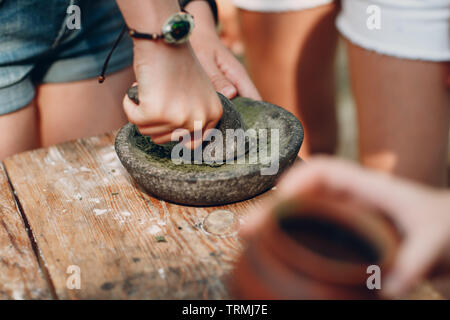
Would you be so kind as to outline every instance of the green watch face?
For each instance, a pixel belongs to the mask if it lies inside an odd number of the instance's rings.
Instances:
[[[164,36],[164,40],[168,43],[173,44],[179,44],[187,42],[191,34],[194,27],[194,21],[192,15],[185,13],[181,12],[175,14],[171,16],[163,26],[162,31]]]

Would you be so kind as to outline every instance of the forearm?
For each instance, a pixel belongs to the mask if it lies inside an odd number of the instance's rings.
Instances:
[[[215,23],[214,16],[209,5],[206,1],[192,1],[187,5],[185,9],[194,16],[195,22],[195,27],[191,39],[194,40],[197,38],[201,38],[202,35],[206,34],[216,33],[216,27]]]
[[[128,27],[143,33],[159,33],[163,25],[171,15],[180,11],[179,0],[116,0]],[[139,82],[146,78],[141,76],[154,66],[154,61],[165,61],[169,60],[176,61],[182,57],[191,54],[189,44],[185,45],[173,46],[162,44],[161,41],[150,41],[145,39],[133,38],[134,46],[134,63],[136,75]]]
[[[116,0],[119,7],[129,28],[138,30],[142,32],[151,33],[158,32],[163,24],[169,16],[181,10],[178,1],[179,0]]]

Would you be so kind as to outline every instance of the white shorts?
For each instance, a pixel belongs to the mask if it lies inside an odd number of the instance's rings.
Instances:
[[[337,26],[342,35],[355,44],[369,50],[383,54],[401,58],[431,61],[450,61],[450,0],[342,0],[342,9],[337,20]],[[250,11],[267,12],[274,12],[297,11],[312,8],[331,3],[334,0],[233,0],[237,7]]]
[[[333,0],[233,0],[234,4],[239,8],[251,11],[266,12],[276,12],[295,11],[312,8],[323,5],[328,4],[333,2]]]

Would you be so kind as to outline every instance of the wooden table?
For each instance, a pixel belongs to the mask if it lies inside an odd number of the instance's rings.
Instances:
[[[219,208],[198,208],[179,206],[152,198],[140,190],[121,165],[113,148],[114,134],[107,134],[17,155],[4,161],[4,167],[0,165],[0,299],[222,299],[228,297],[225,279],[241,249],[241,244],[236,235],[225,237],[214,236],[203,231],[202,224],[205,217]],[[234,213],[240,220],[247,210],[258,205],[263,197],[270,196],[270,192],[246,202],[220,207]],[[80,289],[74,277],[80,274]]]
[[[208,214],[218,209],[217,207],[199,208],[179,206],[152,198],[140,190],[122,166],[116,155],[113,145],[114,135],[108,134],[14,156],[3,162],[6,170],[0,169],[0,298],[47,298],[72,299],[115,298],[142,299],[177,298],[220,299],[228,297],[223,278],[229,272],[241,246],[237,236],[219,237],[208,234],[202,230],[202,222]],[[252,200],[222,207],[236,214],[239,219],[246,210],[254,206],[260,201],[260,197]],[[79,268],[81,277],[81,290],[66,283]]]

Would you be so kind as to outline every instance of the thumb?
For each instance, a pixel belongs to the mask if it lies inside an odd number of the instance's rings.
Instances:
[[[142,108],[141,108],[137,105],[126,95],[125,94],[123,101],[123,109],[129,121],[130,122],[137,125],[140,125],[144,123],[145,119],[144,115],[142,113]]]
[[[229,81],[217,66],[214,60],[205,62],[206,59],[202,59],[201,62],[204,69],[209,78],[213,85],[216,91],[220,93],[229,99],[234,98],[237,94],[237,90],[231,81]]]
[[[383,294],[389,297],[396,298],[405,293],[426,276],[426,274],[431,268],[439,257],[444,248],[446,233],[433,228],[432,232],[427,230],[410,235],[404,240],[393,268],[387,277],[383,289]]]
[[[261,96],[249,76],[244,66],[230,53],[230,52],[227,51],[218,53],[217,57],[217,61],[218,67],[229,81],[233,84],[240,96],[250,98],[256,100],[262,100]]]
[[[218,70],[217,71],[219,72],[210,75],[208,74],[209,77],[216,91],[220,93],[229,99],[231,99],[235,97],[237,93],[237,91],[234,85]]]

